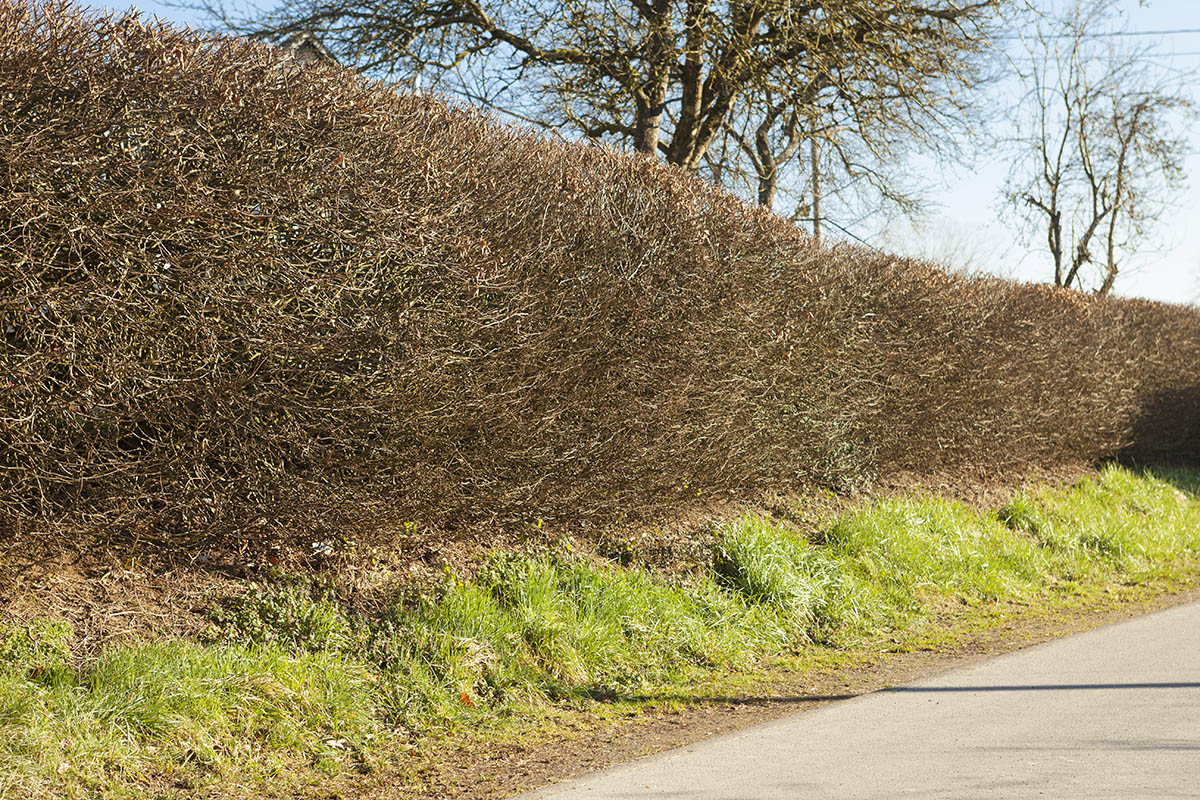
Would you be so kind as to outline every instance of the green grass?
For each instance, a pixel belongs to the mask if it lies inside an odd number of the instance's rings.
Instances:
[[[910,636],[947,606],[964,614],[989,601],[1017,601],[1048,608],[1106,585],[1184,576],[1195,567],[1200,549],[1200,471],[1136,471],[1111,467],[1069,489],[1023,491],[995,512],[985,513],[934,496],[884,500],[854,508],[808,536],[774,519],[748,516],[720,529],[709,574],[684,581],[664,579],[647,570],[562,555],[493,555],[470,581],[449,578],[440,591],[368,619],[353,619],[336,599],[302,579],[254,588],[233,604],[213,610],[213,633],[204,641],[147,641],[115,645],[89,661],[71,657],[69,628],[50,621],[0,630],[0,796],[147,796],[233,782],[282,785],[299,775],[372,768],[397,739],[433,741],[446,732],[474,727],[501,733],[552,707],[587,707],[598,699],[637,702],[639,698],[701,696],[713,679],[738,674],[776,656],[805,652],[813,643],[846,650],[873,637]]]
[[[10,668],[0,671],[0,794],[66,797],[125,796],[164,779],[181,779],[185,784],[215,779],[224,774],[252,771],[266,777],[298,756],[314,763],[335,752],[327,743],[367,744],[378,728],[372,670],[332,654],[291,654],[273,647],[206,647],[181,640],[114,647],[86,666],[40,673]]]

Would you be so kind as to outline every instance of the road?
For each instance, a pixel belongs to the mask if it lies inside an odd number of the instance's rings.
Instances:
[[[1200,798],[1200,604],[1189,604],[1051,642],[905,686],[894,687],[604,771],[524,796],[536,800],[774,800],[811,798]]]

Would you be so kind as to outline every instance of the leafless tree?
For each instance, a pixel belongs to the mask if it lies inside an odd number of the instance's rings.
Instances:
[[[920,184],[907,169],[909,157],[918,150],[957,158],[964,120],[970,119],[964,103],[957,113],[941,121],[939,117],[948,107],[933,102],[921,109],[922,119],[904,118],[894,113],[867,115],[836,97],[825,103],[777,100],[735,115],[726,125],[725,136],[736,144],[742,162],[734,163],[722,148],[710,162],[721,161],[726,184],[742,183],[742,191],[771,208],[781,194],[791,202],[793,220],[811,221],[815,233],[819,230],[823,206],[834,204],[844,212],[856,207],[884,208],[913,217],[922,211]]]
[[[759,121],[782,125],[784,139],[800,125],[794,113],[830,97],[850,99],[887,93],[899,105],[918,101],[931,81],[970,83],[975,55],[986,49],[989,21],[1008,0],[733,0],[361,0],[287,0],[270,12],[237,17],[216,0],[202,0],[208,12],[228,30],[271,38],[314,29],[340,60],[368,72],[406,79],[422,74],[425,86],[458,95],[545,127],[632,147],[689,170],[701,169],[741,108],[770,108],[774,91],[783,87],[788,104]],[[743,149],[724,147],[725,154],[741,157]]]
[[[784,78],[745,96],[725,121],[723,133],[736,147],[719,146],[706,157],[710,173],[771,208],[780,200],[795,210],[791,218],[809,222],[817,235],[828,207],[846,223],[870,208],[870,217],[899,215],[915,218],[925,211],[924,182],[911,168],[912,158],[918,154],[944,161],[959,161],[985,118],[983,87],[990,84],[995,73],[986,69],[996,51],[984,51],[960,63],[960,68],[940,75],[930,72],[917,77],[891,72],[868,63],[853,63],[799,85]]]
[[[1119,38],[1095,35],[1111,27],[1118,13],[1116,0],[1076,0],[1064,17],[1039,19],[1031,35],[1023,40],[1024,79],[1028,88],[1015,115],[1019,133],[1011,142],[1015,161],[1003,193],[1030,235],[1044,235],[1056,285],[1110,292],[1122,267],[1145,242],[1159,216],[1184,181],[1183,163],[1189,148],[1179,130],[1195,119],[1195,107],[1177,79],[1169,80],[1146,61],[1146,50],[1124,49],[1112,43]]]

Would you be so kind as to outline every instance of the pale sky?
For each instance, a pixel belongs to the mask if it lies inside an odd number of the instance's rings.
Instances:
[[[1053,276],[1046,254],[1024,247],[1013,230],[999,220],[999,193],[1009,165],[996,159],[984,159],[968,168],[950,168],[935,177],[935,187],[930,196],[935,209],[916,231],[904,222],[892,222],[878,229],[859,228],[855,232],[880,249],[942,260],[952,267],[962,266],[1030,281],[1045,281]],[[1161,220],[1157,242],[1145,249],[1135,270],[1124,272],[1114,288],[1117,293],[1175,302],[1200,302],[1200,152],[1193,153],[1188,160],[1189,187],[1181,194],[1180,203]],[[1200,0],[1122,0],[1129,31],[1200,29]],[[1200,32],[1139,37],[1138,42],[1153,45],[1159,63],[1167,69],[1186,71],[1200,68]],[[142,0],[135,5],[144,12],[178,24],[202,25],[204,21],[192,12],[168,6],[156,0]],[[1200,127],[1192,131],[1193,150],[1200,151]],[[105,7],[123,7],[121,2],[101,2]]]
[[[1030,281],[1051,281],[1053,273],[1048,254],[1024,248],[1012,230],[1000,220],[999,190],[1010,168],[1006,162],[987,158],[969,169],[957,168],[944,174],[944,187],[934,197],[941,208],[916,233],[903,224],[896,225],[897,230],[876,232],[868,239],[889,251],[897,250],[981,267],[990,272]],[[1119,294],[1176,302],[1200,302],[1200,152],[1200,125],[1192,130],[1193,152],[1187,162],[1189,185],[1180,195],[1179,205],[1162,218],[1156,242],[1146,247],[1135,269],[1119,277],[1114,290]],[[1200,29],[1200,0],[1123,0],[1129,31]],[[1153,45],[1157,63],[1170,70],[1190,71],[1200,67],[1200,32],[1136,37],[1139,44]],[[1200,84],[1192,96],[1200,102]]]

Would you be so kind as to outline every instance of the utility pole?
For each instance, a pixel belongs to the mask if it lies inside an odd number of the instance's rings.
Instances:
[[[819,146],[814,125],[814,131],[810,137],[811,175],[813,235],[815,240],[820,241],[821,237],[821,194],[819,160]]]

